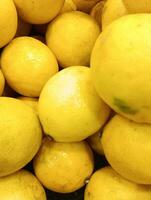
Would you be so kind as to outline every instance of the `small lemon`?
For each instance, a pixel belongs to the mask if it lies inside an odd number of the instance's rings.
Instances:
[[[86,184],[85,183],[85,182],[87,178],[89,178],[93,171],[94,167],[93,155],[91,150],[86,142],[68,143],[59,143],[52,141],[51,141],[47,138],[45,138],[41,147],[38,153],[34,159],[34,170],[36,175],[43,185],[47,188],[53,191],[61,193],[69,193],[77,190]]]
[[[150,155],[151,153],[151,125],[147,124],[142,124],[131,121],[119,115],[115,115],[109,122],[105,127],[103,132],[102,139],[103,150],[108,161],[115,170],[116,171],[121,175],[127,179],[140,184],[151,184],[151,169],[150,171],[151,165]]]
[[[19,16],[24,20],[32,24],[43,24],[47,23],[57,16],[57,15],[61,9],[64,3],[64,0],[57,0],[54,4],[54,0],[18,0],[14,0],[14,2],[16,6]]]
[[[4,49],[1,56],[1,64],[2,70],[7,81],[10,86],[17,92],[25,96],[34,97],[38,97],[44,85],[51,76],[55,74],[58,70],[58,66],[57,61],[55,57],[49,48],[44,44],[38,40],[31,37],[20,37],[16,38],[6,47]]]
[[[151,192],[151,186],[138,185],[125,179],[114,171],[111,167],[105,167],[97,171],[92,175],[88,184],[86,188],[85,193],[84,200],[150,200]]]
[[[2,200],[46,200],[46,196],[44,188],[42,186],[35,176],[34,176],[29,172],[25,170],[21,170],[17,172],[8,176],[2,177],[0,179],[0,196]]]
[[[11,41],[11,40],[15,35],[17,28],[17,14],[15,6],[13,2],[13,0],[0,0],[0,48],[4,46]]]
[[[37,116],[33,110],[28,106],[20,100],[14,98],[4,97],[0,97],[0,134],[0,177],[3,176],[10,174],[20,169],[26,165],[33,158],[37,152],[41,144],[42,134],[42,132],[40,124]]]
[[[71,66],[80,65],[88,66],[90,61],[90,55],[95,42],[98,36],[99,36],[100,30],[99,26],[94,19],[90,16],[84,13],[77,11],[73,11],[71,12],[67,12],[60,15],[53,21],[48,25],[48,28],[46,34],[46,42],[49,48],[52,50],[56,57],[62,67],[67,67]]]
[[[97,131],[98,131],[108,118],[110,110],[108,106],[102,101],[96,92],[93,86],[91,79],[90,72],[90,68],[82,66],[75,66],[64,69],[52,77],[45,85],[41,93],[38,104],[38,110],[40,119],[45,133],[49,135],[59,142],[74,142],[83,140]]]
[[[114,110],[118,113],[134,121],[139,122],[151,123],[151,83],[150,79],[151,75],[151,55],[150,57],[151,47],[150,43],[151,41],[151,14],[132,14],[130,15],[126,15],[116,20],[109,25],[101,34],[97,40],[93,49],[91,59],[91,65],[92,79],[95,87],[98,93],[103,100]]]

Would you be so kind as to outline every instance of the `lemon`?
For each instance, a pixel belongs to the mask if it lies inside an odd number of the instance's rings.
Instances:
[[[61,9],[64,3],[64,0],[57,0],[54,4],[54,0],[42,0],[44,1],[38,0],[14,0],[16,7],[18,11],[19,16],[24,20],[32,24],[43,24],[47,23],[53,19],[53,18],[57,16],[57,15]]]
[[[135,0],[123,0],[124,3],[128,10],[133,13],[145,13],[149,12],[150,14],[151,10],[151,1],[149,0],[139,0],[139,2],[138,2]]]
[[[87,139],[88,142],[92,149],[97,153],[101,155],[105,155],[104,154],[101,138],[101,134],[102,130],[100,130],[94,134]]]
[[[0,48],[4,46],[11,41],[11,40],[15,35],[17,28],[17,14],[15,6],[13,2],[13,0],[0,0]]]
[[[129,120],[119,115],[115,115],[111,120],[106,126],[104,129],[102,138],[102,142],[105,155],[107,159],[113,168],[114,169],[121,175],[127,179],[140,184],[151,184],[151,170],[150,172],[151,164],[150,156],[151,152],[151,125],[147,124],[140,124]]]
[[[101,169],[96,171],[92,176],[86,188],[84,200],[150,200],[151,192],[151,186],[138,185],[125,179],[118,174],[110,167],[105,167]]]
[[[17,92],[22,95],[32,97],[38,97],[44,85],[51,76],[55,74],[58,70],[58,66],[56,58],[48,47],[38,40],[31,37],[19,37],[15,39],[6,47],[4,49],[1,56],[1,64],[2,70],[7,81],[10,86]]]
[[[88,66],[90,61],[90,55],[93,47],[96,40],[99,35],[100,31],[99,27],[95,20],[90,16],[84,13],[77,11],[73,11],[71,12],[67,12],[60,15],[53,21],[48,25],[48,28],[46,34],[46,42],[48,46],[53,52],[57,58],[57,59],[62,67],[66,67],[80,65]]]
[[[9,200],[7,199],[14,200],[46,200],[46,195],[44,190],[42,186],[35,176],[34,176],[29,172],[25,170],[21,170],[17,172],[8,176],[2,177],[0,179],[0,196],[2,200]]]
[[[77,8],[74,2],[72,1],[74,0],[65,0],[65,2],[60,12],[61,13],[72,11],[76,11],[77,9]]]
[[[10,174],[22,168],[23,167],[34,157],[38,150],[41,144],[42,132],[40,124],[38,119],[34,111],[28,106],[20,100],[14,99],[15,98],[4,97],[0,97],[0,134],[0,171],[0,177],[3,176]]]
[[[3,93],[5,84],[5,79],[3,74],[1,70],[0,71],[0,97]]]
[[[101,0],[73,0],[73,1],[76,5],[78,10],[82,11],[83,12],[89,13],[94,5]]]
[[[75,191],[85,185],[85,182],[88,177],[92,174],[94,166],[93,155],[91,150],[86,142],[68,143],[59,143],[52,141],[51,141],[47,138],[45,138],[41,147],[38,153],[34,159],[34,170],[36,175],[43,185],[47,188],[53,191],[61,193],[69,193]]]
[[[124,16],[116,20],[112,23],[102,32],[97,41],[92,52],[91,61],[91,69],[93,82],[97,91],[104,101],[114,110],[124,116],[128,118],[137,122],[142,122],[151,123],[151,84],[150,80],[151,74],[151,56],[150,58],[151,46],[150,44],[151,40],[150,36],[151,34],[151,14],[133,14]]]
[[[107,27],[110,23],[119,18],[123,16],[128,14],[129,12],[124,3],[123,0],[107,0],[104,5],[104,7],[102,13],[102,30]]]
[[[64,69],[55,75],[47,82],[42,91],[39,99],[38,106],[39,116],[45,133],[49,135],[59,142],[73,142],[80,141],[86,138],[96,132],[104,124],[107,119],[109,115],[110,109],[106,105],[100,98],[96,92],[91,81],[90,72],[90,68],[82,66],[75,66]]]
[[[36,98],[29,97],[20,96],[16,99],[22,100],[25,104],[29,105],[38,115],[38,99]]]
[[[18,24],[16,33],[15,37],[24,36],[28,36],[31,30],[32,26],[32,25],[24,21],[20,18],[18,18]]]

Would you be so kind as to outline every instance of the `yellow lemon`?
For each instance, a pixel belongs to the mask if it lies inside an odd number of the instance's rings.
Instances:
[[[102,137],[102,142],[105,155],[107,159],[113,168],[114,169],[125,178],[137,183],[142,184],[151,184],[151,169],[150,171],[151,165],[150,155],[151,153],[151,125],[147,124],[140,124],[129,120],[119,115],[115,115],[109,122],[104,129]]]
[[[3,93],[5,84],[5,79],[3,74],[1,70],[0,71],[0,97]]]
[[[101,138],[101,134],[102,130],[99,130],[99,131],[88,138],[87,140],[92,149],[97,153],[101,155],[105,155],[104,154]]]
[[[24,20],[32,24],[43,24],[47,23],[53,19],[53,18],[57,16],[57,15],[61,9],[64,3],[64,0],[57,0],[54,4],[54,0],[18,0],[14,0],[19,16]]]
[[[21,170],[17,172],[8,176],[2,177],[0,179],[0,196],[2,200],[9,200],[7,199],[14,200],[46,200],[46,196],[44,188],[42,186],[35,176],[34,176],[29,172],[25,170]]]
[[[12,173],[22,168],[23,167],[34,157],[38,150],[41,144],[42,134],[42,132],[40,124],[37,116],[33,110],[28,106],[20,100],[14,99],[15,98],[4,97],[0,97],[0,134],[0,176],[4,176]]]
[[[61,13],[72,11],[76,11],[77,9],[76,4],[72,1],[74,0],[65,0],[65,2],[60,12]]]
[[[32,26],[32,25],[24,21],[20,18],[18,18],[18,24],[16,33],[15,37],[24,36],[28,36],[31,30]]]
[[[91,150],[86,142],[68,143],[59,143],[52,141],[51,141],[47,138],[45,138],[41,147],[38,153],[34,159],[34,170],[36,175],[43,185],[47,188],[53,191],[61,193],[69,193],[75,191],[85,185],[85,182],[87,178],[89,178],[93,171],[94,166],[93,155]]]
[[[123,16],[128,14],[129,13],[123,1],[124,0],[107,0],[104,5],[104,7],[102,13],[102,30],[113,21]]]
[[[86,138],[96,132],[104,124],[107,119],[109,115],[110,110],[108,106],[102,101],[96,92],[93,86],[91,79],[90,72],[90,68],[82,66],[73,66],[75,67],[70,67],[63,70],[58,73],[48,80],[41,93],[38,104],[39,116],[45,133],[49,135],[59,142],[73,142],[80,141]]]
[[[137,122],[142,122],[151,123],[151,84],[150,80],[151,74],[151,55],[150,57],[151,47],[150,43],[151,41],[151,14],[130,14],[122,17],[112,23],[102,32],[97,41],[92,52],[91,61],[91,69],[93,82],[97,91],[104,101],[114,110],[119,113],[128,118]]]
[[[90,12],[92,7],[98,2],[101,0],[73,0],[73,1],[76,5],[78,10],[79,10],[83,12],[89,13]]]
[[[38,40],[31,37],[19,37],[15,39],[6,47],[4,49],[1,56],[1,64],[2,70],[6,79],[8,83],[14,90],[20,94],[31,97],[38,97],[44,85],[51,76],[55,74],[58,70],[58,66],[57,61],[55,57],[49,48],[44,44]]]
[[[11,40],[15,35],[17,28],[17,14],[15,6],[13,2],[13,0],[0,0],[0,48],[4,46],[11,41]]]
[[[125,179],[118,174],[110,167],[105,167],[95,172],[90,179],[85,191],[85,195],[84,200],[150,200],[151,192],[151,186],[138,185]]]
[[[90,61],[90,55],[95,42],[100,32],[99,26],[94,19],[90,16],[84,13],[77,11],[73,11],[71,12],[67,12],[60,15],[53,21],[48,25],[48,28],[46,34],[46,42],[48,46],[53,52],[57,58],[57,59],[62,67],[67,67],[71,66],[80,65],[88,66]]]
[[[24,103],[28,105],[32,108],[33,108],[33,109],[38,115],[38,99],[36,98],[28,97],[20,96],[16,99],[19,99],[23,101]]]

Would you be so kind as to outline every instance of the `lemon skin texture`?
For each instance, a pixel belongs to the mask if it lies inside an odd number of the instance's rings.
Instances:
[[[20,100],[18,100],[14,98],[4,97],[0,97],[0,133],[1,131],[0,140],[0,177],[5,176],[17,171],[22,168],[30,161],[31,161],[37,152],[41,144],[42,136],[42,132],[40,124],[37,116],[34,111],[30,107],[26,105]]]
[[[85,181],[90,177],[93,171],[94,167],[94,163],[92,151],[86,142],[63,143],[59,143],[54,141],[50,141],[47,137],[43,139],[43,143],[40,150],[34,159],[34,170],[36,175],[43,185],[50,190],[61,193],[68,193],[73,192],[77,190],[85,185]]]
[[[150,140],[151,134],[150,136],[151,130],[151,125],[147,124],[143,124],[134,122],[123,117],[119,115],[115,115],[109,122],[105,127],[103,132],[102,139],[103,150],[108,161],[115,171],[125,178],[133,182],[140,184],[151,184],[151,174],[150,170],[151,164],[150,158],[151,148],[151,138]]]
[[[74,66],[62,70],[51,78],[49,80],[45,85],[41,93],[38,104],[38,111],[41,123],[45,133],[51,136],[55,141],[62,142],[75,142],[83,140],[97,131],[101,128],[106,121],[109,115],[110,111],[109,107],[103,102],[96,92],[93,86],[91,79],[90,68],[82,66]]]
[[[92,175],[88,184],[86,188],[85,193],[84,200],[132,200],[142,200],[140,199],[146,200],[150,200],[151,190],[151,186],[138,185],[138,184],[129,181],[125,179],[117,173],[109,166],[98,170]]]
[[[91,69],[92,79],[96,89],[101,98],[114,110],[118,113],[128,118],[137,122],[143,123],[151,123],[151,94],[151,84],[150,80],[151,72],[151,59],[150,55],[151,47],[150,43],[151,25],[151,14],[133,14],[124,16],[118,19],[109,25],[101,34],[97,40],[93,49],[91,59]]]

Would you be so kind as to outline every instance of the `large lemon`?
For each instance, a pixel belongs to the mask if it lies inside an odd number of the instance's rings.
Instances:
[[[43,24],[47,23],[53,19],[53,18],[57,16],[57,15],[61,9],[64,3],[64,0],[58,0],[54,2],[54,0],[14,0],[16,7],[18,11],[19,16],[24,20],[32,24]]]
[[[26,105],[20,100],[18,100],[13,98],[5,97],[0,97],[0,153],[0,176],[4,176],[14,172],[20,169],[26,165],[35,155],[40,147],[42,135],[41,127],[38,119],[34,111],[30,107]]]
[[[58,70],[58,66],[57,61],[55,57],[49,48],[44,44],[38,40],[31,37],[19,37],[15,39],[6,47],[5,47],[2,53],[1,60],[1,64],[2,70],[7,81],[10,86],[16,91],[21,94],[25,96],[34,97],[38,97],[44,85],[51,76],[55,74]]]
[[[38,105],[39,115],[41,122],[45,132],[52,137],[57,141],[62,142],[67,142],[80,141],[86,138],[96,132],[104,124],[108,117],[110,111],[108,107],[100,98],[96,92],[93,86],[90,75],[90,69],[86,67],[82,66],[73,66],[75,67],[70,67],[63,70],[58,73],[48,80],[42,91],[40,96]]]
[[[106,126],[104,129],[102,139],[103,149],[106,157],[109,162],[114,169],[125,178],[137,183],[142,184],[151,184],[151,161],[150,157],[151,153],[151,125],[147,124],[140,124],[129,120],[119,115],[115,115],[111,120]]]
[[[77,11],[73,11],[71,12],[67,12],[60,15],[53,21],[48,25],[48,28],[46,34],[46,42],[48,46],[53,52],[57,58],[59,62],[62,67],[67,67],[71,66],[80,65],[88,66],[90,61],[90,55],[95,42],[100,32],[99,26],[95,20],[90,16],[84,13]]]
[[[44,186],[49,189],[56,192],[63,193],[69,193],[77,190],[83,186],[85,185],[87,179],[89,178],[93,171],[94,167],[93,155],[91,150],[86,142],[68,143],[59,143],[52,141],[51,141],[47,138],[45,138],[39,152],[38,153],[34,159],[34,170],[36,175]]]
[[[150,54],[151,50],[151,36],[151,14],[133,14],[124,16],[115,21],[106,28],[101,34],[96,43],[92,53],[91,60],[91,69],[93,82],[97,91],[104,101],[117,112],[137,122],[142,122],[151,123],[151,83],[150,79],[151,75],[151,58]]]
[[[25,170],[21,170],[17,172],[8,176],[2,177],[0,179],[0,196],[2,200],[46,200],[46,195],[44,190],[42,186],[35,176],[34,176],[29,172]]]
[[[110,167],[105,167],[95,172],[90,179],[85,191],[85,195],[84,200],[150,200],[151,194],[151,186],[138,185],[125,179],[118,174]]]
[[[15,35],[17,28],[17,14],[15,6],[13,2],[13,0],[0,0],[0,48],[6,45]]]

